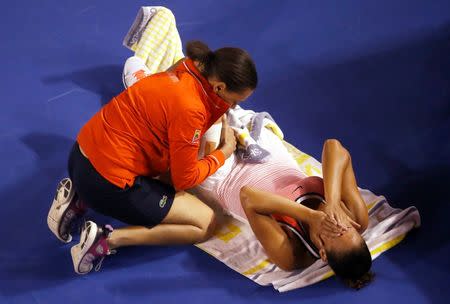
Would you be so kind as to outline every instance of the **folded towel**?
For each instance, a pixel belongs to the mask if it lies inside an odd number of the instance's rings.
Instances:
[[[238,142],[239,144],[236,153],[240,160],[251,163],[261,163],[267,161],[270,155],[270,152],[260,146],[257,142],[261,133],[262,128],[267,126],[269,128],[276,134],[282,138],[283,133],[269,113],[265,112],[256,113],[252,111],[247,111],[238,106],[236,108],[227,110],[228,124],[234,129],[238,136]]]
[[[327,264],[322,261],[318,260],[308,268],[289,272],[282,270],[270,262],[263,248],[247,223],[228,216],[220,230],[216,231],[214,237],[207,241],[196,246],[224,263],[229,267],[261,285],[271,285],[277,290],[282,292],[307,286],[330,277],[334,274]],[[420,226],[420,215],[415,207],[410,207],[404,210],[392,208],[383,196],[377,196],[367,190],[359,189],[369,210],[369,224],[367,229],[362,235],[366,241],[374,259],[387,250],[399,243],[412,228]],[[285,142],[286,147],[297,162],[301,170],[308,175],[321,176],[321,165],[318,161]]]
[[[141,7],[132,25],[124,39],[123,45],[134,51],[136,56],[143,59],[152,74],[166,70],[179,60],[184,57],[181,40],[177,29],[174,15],[169,9],[159,6],[152,6],[150,7]]]
[[[157,11],[156,7],[141,7],[131,27],[125,37],[123,41],[123,45],[131,50],[135,51],[137,43],[139,42],[146,27],[147,27],[148,23],[153,16]]]

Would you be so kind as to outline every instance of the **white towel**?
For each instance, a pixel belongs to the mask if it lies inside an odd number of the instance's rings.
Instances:
[[[263,128],[269,129],[282,140],[283,138],[283,133],[271,116],[265,112],[259,113],[249,110],[245,110],[239,106],[237,106],[233,109],[229,109],[227,112],[227,120],[230,127],[234,129],[237,135],[238,145],[236,156],[242,161],[250,163],[262,163],[270,159],[270,152],[257,143]],[[201,141],[199,157],[203,157],[203,150],[206,141],[211,142],[216,142],[216,147],[219,143],[221,133],[214,130],[221,128],[221,122],[208,130],[204,135]]]
[[[282,270],[269,261],[264,250],[247,223],[228,216],[222,228],[216,232],[213,238],[197,246],[222,262],[234,270],[242,274],[260,285],[271,285],[277,290],[282,292],[310,285],[332,276],[333,272],[325,262],[318,260],[306,269],[289,272]],[[371,191],[360,189],[362,196],[369,210],[369,225],[363,236],[366,241],[374,259],[382,253],[399,243],[412,228],[420,226],[420,217],[416,208],[412,207],[402,210],[391,207],[383,196],[376,196]],[[297,162],[301,170],[307,174],[321,176],[321,165],[318,161],[289,144],[285,143],[291,154]]]

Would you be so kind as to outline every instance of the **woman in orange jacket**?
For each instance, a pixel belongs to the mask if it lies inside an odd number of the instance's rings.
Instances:
[[[217,149],[202,159],[198,159],[199,142],[203,133],[229,109],[249,97],[257,86],[257,75],[255,65],[247,52],[241,49],[227,47],[212,51],[202,42],[195,41],[187,44],[187,57],[165,72],[146,77],[116,96],[83,126],[69,157],[69,179],[63,179],[58,186],[57,193],[48,215],[48,227],[63,242],[71,242],[70,231],[75,220],[83,214],[88,206],[98,212],[122,221],[130,226],[114,230],[109,226],[100,226],[91,221],[87,222],[82,230],[80,242],[71,249],[75,272],[82,274],[90,272],[97,261],[110,254],[116,246],[139,245],[193,244],[204,240],[209,237],[214,227],[214,213],[209,207],[195,197],[184,191],[199,184],[216,171],[235,150],[236,142],[233,131],[224,122],[221,141]],[[160,181],[168,176],[172,185]]]

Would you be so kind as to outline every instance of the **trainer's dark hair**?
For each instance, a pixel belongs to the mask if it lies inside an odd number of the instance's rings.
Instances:
[[[255,65],[249,54],[244,49],[229,47],[220,48],[215,51],[211,51],[207,45],[200,41],[189,41],[186,46],[186,53],[189,58],[199,62],[202,68],[202,75],[206,77],[215,76],[226,84],[228,90],[239,93],[247,89],[255,89],[257,85],[257,74]]]
[[[364,240],[361,238],[360,246],[345,252],[341,252],[327,251],[327,255],[328,263],[335,273],[337,277],[341,278],[349,287],[358,290],[372,281],[374,276],[370,269],[372,264],[372,260],[370,252]]]

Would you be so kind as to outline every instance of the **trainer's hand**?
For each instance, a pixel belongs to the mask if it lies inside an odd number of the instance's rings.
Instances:
[[[236,149],[236,139],[235,134],[231,127],[229,127],[226,117],[225,113],[222,117],[222,123],[221,138],[220,143],[218,147],[224,154],[226,159],[231,156],[231,155]]]

